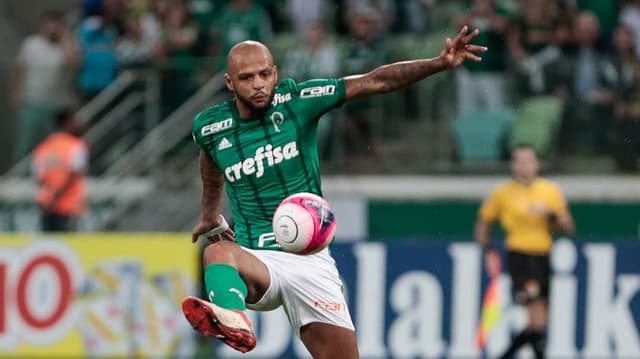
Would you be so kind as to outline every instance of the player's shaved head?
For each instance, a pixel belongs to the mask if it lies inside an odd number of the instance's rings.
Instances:
[[[247,63],[256,61],[265,62],[270,65],[273,65],[273,57],[269,49],[262,43],[255,41],[247,40],[249,41],[243,41],[233,46],[229,52],[227,59],[227,72],[231,74],[236,73]]]
[[[277,79],[277,68],[274,64],[272,55],[270,51],[264,44],[254,41],[244,41],[233,46],[229,52],[227,59],[227,72],[225,75],[225,81],[228,89],[233,92],[237,100],[237,105],[240,113],[244,113],[248,116],[256,116],[264,112],[270,105],[273,98]]]

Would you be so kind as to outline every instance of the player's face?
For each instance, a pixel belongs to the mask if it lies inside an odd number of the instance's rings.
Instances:
[[[263,112],[270,107],[274,94],[274,90],[277,80],[277,67],[272,63],[272,59],[268,54],[257,51],[253,51],[242,56],[238,56],[233,65],[226,76],[227,86],[235,95],[238,101],[253,113]]]
[[[540,165],[535,151],[530,148],[518,148],[513,151],[511,165],[513,176],[518,180],[528,181],[534,178],[538,175]]]

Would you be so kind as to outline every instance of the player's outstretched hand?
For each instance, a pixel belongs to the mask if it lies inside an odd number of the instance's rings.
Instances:
[[[213,220],[205,220],[201,219],[199,223],[194,228],[192,231],[192,243],[196,242],[200,239],[206,239],[212,242],[216,242],[220,240],[226,240],[235,241],[235,234],[221,214],[217,221]]]
[[[464,25],[454,39],[447,38],[445,44],[445,45],[440,54],[440,58],[444,61],[445,66],[449,68],[455,68],[461,65],[466,60],[478,62],[483,59],[476,54],[487,51],[487,47],[470,44],[471,42],[479,33],[480,30],[476,29],[469,33],[469,27]]]

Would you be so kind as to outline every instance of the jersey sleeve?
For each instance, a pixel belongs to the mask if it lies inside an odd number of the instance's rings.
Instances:
[[[305,113],[307,118],[317,119],[322,115],[333,108],[340,106],[345,101],[345,84],[343,79],[314,79],[293,85],[296,93],[300,110]]]
[[[482,221],[487,222],[493,222],[497,220],[499,216],[500,212],[500,193],[498,189],[489,196],[484,200],[479,210],[479,217]]]
[[[202,123],[201,125],[202,119],[202,113],[198,113],[195,117],[192,124],[192,137],[195,144],[201,149],[204,149],[202,148],[201,139],[201,131]]]

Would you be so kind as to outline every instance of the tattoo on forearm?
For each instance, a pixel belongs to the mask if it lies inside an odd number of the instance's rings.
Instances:
[[[393,91],[411,84],[441,70],[442,68],[438,61],[430,60],[417,60],[411,61],[401,62],[380,67],[374,72],[376,79],[382,83],[381,91],[386,92]]]
[[[394,91],[414,83],[434,73],[444,70],[441,62],[436,59],[430,59],[428,60],[418,60],[399,62],[379,67],[361,78],[356,85],[361,90],[367,94],[384,93]]]

